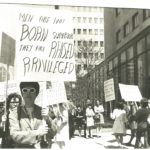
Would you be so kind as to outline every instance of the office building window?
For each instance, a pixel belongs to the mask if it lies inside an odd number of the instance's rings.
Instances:
[[[98,29],[96,29],[94,31],[96,36],[97,34],[98,36]]]
[[[118,57],[115,57],[113,61],[113,66],[114,68],[118,66]]]
[[[139,24],[139,14],[137,12],[132,18],[133,31]]]
[[[98,46],[98,41],[95,41],[95,46]]]
[[[87,29],[83,29],[83,34],[87,34]]]
[[[126,51],[125,51],[121,53],[121,61],[120,59],[121,63],[125,63],[126,61]]]
[[[95,59],[98,60],[98,53],[95,53]]]
[[[127,49],[127,58],[128,60],[133,58],[134,56],[133,46]]]
[[[87,59],[87,53],[83,53],[85,59],[86,57]]]
[[[86,23],[87,19],[86,17],[83,17],[83,23]]]
[[[148,34],[146,38],[146,45],[147,49],[150,49],[150,34]]]
[[[87,70],[87,64],[84,64],[84,70]]]
[[[104,33],[104,29],[100,29],[100,35],[103,35]]]
[[[137,54],[139,54],[143,52],[144,50],[145,52],[145,38],[142,39],[137,42]]]
[[[77,17],[78,23],[82,22],[81,21],[81,17]]]
[[[78,41],[78,46],[81,46],[81,41]]]
[[[143,12],[143,20],[145,20],[150,17],[150,10],[144,9]]]
[[[129,22],[127,22],[126,24],[125,22],[124,29],[124,37],[125,37],[130,33],[130,29]]]
[[[74,28],[74,33],[75,35],[75,31],[76,31]]]
[[[102,59],[104,59],[104,53],[100,53],[101,60]]]
[[[104,23],[104,19],[102,18],[100,18],[100,24],[103,24]]]
[[[74,45],[76,45],[76,41],[74,39]]]
[[[89,34],[92,35],[92,29],[89,29]]]
[[[103,47],[104,46],[104,42],[102,41],[100,41],[100,47]]]
[[[116,34],[116,41],[117,43],[121,42],[121,30],[118,30]]]
[[[89,23],[92,23],[92,18],[90,16],[89,21]]]
[[[81,34],[81,29],[77,29],[77,34]]]
[[[98,23],[98,18],[94,18],[94,23],[98,24],[96,23]]]
[[[81,54],[82,53],[78,52],[78,58],[81,58]]]

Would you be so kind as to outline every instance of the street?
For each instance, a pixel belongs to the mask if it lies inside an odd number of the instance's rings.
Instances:
[[[100,148],[107,149],[117,149],[119,148],[114,136],[113,134],[112,136],[112,132],[111,130],[113,129],[109,128],[103,128],[101,131],[101,137],[98,137],[98,139],[95,135],[94,138],[89,138],[87,139],[83,137],[79,137],[78,135],[78,131],[76,129],[75,134],[75,135],[69,142],[69,144],[68,144],[71,149],[73,148],[74,149],[80,149],[80,148],[88,150],[87,149],[93,150],[91,149],[96,150],[100,150]],[[123,143],[127,143],[129,141],[130,137],[130,132],[131,131],[127,130],[127,135],[124,137],[123,142]],[[127,146],[123,145],[122,149],[134,149],[135,138],[132,143],[134,145],[130,146]]]

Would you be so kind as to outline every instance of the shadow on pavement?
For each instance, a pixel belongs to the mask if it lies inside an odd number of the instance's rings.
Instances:
[[[106,146],[103,148],[110,149],[129,149],[126,147],[122,147],[110,145]]]

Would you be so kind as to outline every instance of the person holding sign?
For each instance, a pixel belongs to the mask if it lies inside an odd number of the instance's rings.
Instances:
[[[34,102],[39,93],[40,87],[38,82],[21,82],[20,84],[20,88],[23,99],[23,101],[22,105],[18,108],[18,112],[14,111],[10,111],[9,117],[10,127],[10,134],[11,138],[15,141],[15,148],[41,148],[44,146],[40,143],[43,143],[44,139],[43,136],[46,136],[47,141],[49,136],[50,137],[53,138],[53,137],[56,133],[57,132],[56,127],[52,120],[48,115],[48,109],[43,109],[40,107],[34,104]],[[46,122],[47,123],[43,123],[43,117]],[[51,139],[49,139],[49,142],[51,142]]]

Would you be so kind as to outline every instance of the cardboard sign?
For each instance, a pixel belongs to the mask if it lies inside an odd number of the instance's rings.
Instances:
[[[106,102],[110,101],[115,100],[115,95],[114,86],[114,82],[113,78],[105,81],[104,82],[104,88],[105,100]]]
[[[22,81],[62,81],[76,81],[75,70],[74,48],[73,43],[73,34],[72,15],[71,11],[59,10],[51,10],[47,8],[42,9],[40,8],[27,8],[23,7],[18,10],[17,17],[17,25],[16,56],[16,78]]]
[[[139,87],[135,85],[131,85],[119,84],[120,94],[121,92],[121,97],[126,101],[141,101],[142,97],[141,93],[140,92]]]

